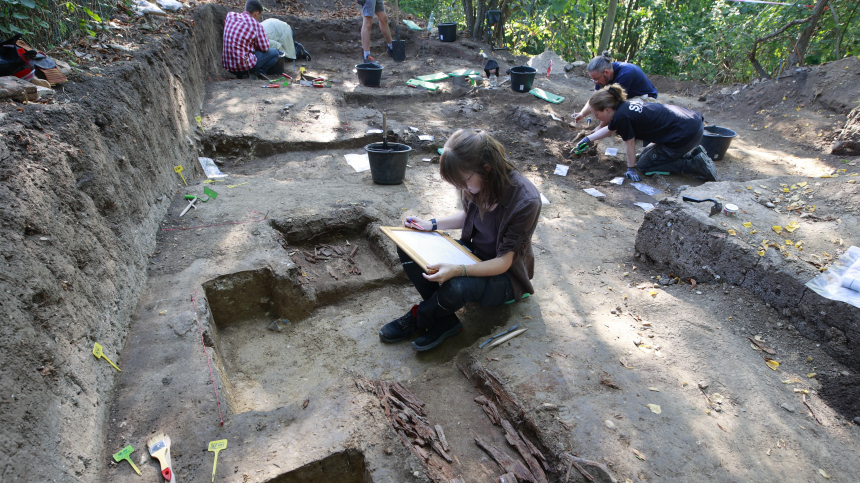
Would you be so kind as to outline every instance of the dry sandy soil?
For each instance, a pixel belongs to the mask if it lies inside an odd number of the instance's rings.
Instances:
[[[290,23],[314,58],[308,73],[338,82],[327,90],[296,86],[262,90],[260,81],[231,79],[220,67],[220,38],[226,6],[198,4],[195,10],[147,32],[119,17],[106,42],[120,42],[133,50],[128,56],[101,53],[96,45],[78,46],[95,54],[78,68],[53,103],[0,105],[0,262],[0,301],[6,319],[0,328],[0,422],[0,473],[3,481],[137,481],[129,464],[110,457],[128,444],[145,479],[160,478],[145,443],[160,432],[170,435],[177,480],[210,481],[212,466],[209,441],[227,439],[216,477],[219,481],[498,481],[504,471],[476,439],[529,466],[475,398],[485,396],[542,457],[547,482],[588,481],[570,462],[573,456],[596,481],[860,481],[859,343],[844,331],[801,334],[792,318],[731,281],[691,284],[691,272],[667,273],[633,249],[646,213],[634,203],[674,199],[678,192],[737,200],[773,198],[782,186],[806,182],[820,209],[797,232],[810,247],[797,258],[822,265],[859,242],[857,160],[826,154],[860,90],[860,60],[851,58],[747,86],[703,86],[654,77],[663,101],[699,109],[707,120],[739,133],[719,167],[720,184],[660,174],[644,182],[662,192],[652,195],[607,181],[624,173],[624,143],[610,139],[582,157],[568,155],[578,128],[552,118],[577,111],[590,95],[591,82],[577,70],[537,76],[536,85],[567,98],[557,106],[507,88],[485,90],[452,77],[435,92],[407,88],[405,81],[418,75],[481,67],[478,44],[466,38],[450,44],[401,30],[408,46],[406,63],[386,62],[382,88],[358,86],[353,68],[360,56],[357,15],[349,2],[265,3]],[[457,209],[456,193],[439,177],[436,151],[454,129],[487,128],[506,146],[510,158],[547,198],[534,240],[537,258],[534,297],[498,309],[464,308],[464,331],[435,350],[416,354],[408,343],[384,345],[376,331],[419,299],[398,268],[392,245],[377,227],[398,224],[404,215],[441,216]],[[343,157],[378,139],[385,111],[391,137],[414,147],[403,185],[374,185],[369,172],[355,172]],[[379,396],[395,382],[423,402],[417,420],[444,428],[450,463],[432,449],[412,450],[416,435],[397,427],[397,415],[410,412]],[[493,349],[477,346],[516,323],[529,331]],[[207,183],[196,156],[214,157],[228,179]],[[761,206],[742,219],[768,230],[776,213]],[[180,217],[188,195],[202,195],[205,186],[219,194]],[[122,372],[91,355],[95,341]],[[497,55],[504,68],[528,62],[503,52]],[[571,167],[566,177],[552,174],[558,163]],[[608,196],[598,200],[582,190],[595,187]],[[703,217],[704,205],[679,208]],[[384,48],[375,28],[373,53]],[[781,363],[771,370],[763,356]],[[185,182],[172,169],[182,165]]]

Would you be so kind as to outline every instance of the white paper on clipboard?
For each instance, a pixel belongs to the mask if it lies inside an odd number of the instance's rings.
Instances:
[[[429,265],[444,263],[460,265],[469,265],[478,263],[470,257],[447,239],[435,232],[408,231],[392,230],[391,235],[397,238],[412,249]]]

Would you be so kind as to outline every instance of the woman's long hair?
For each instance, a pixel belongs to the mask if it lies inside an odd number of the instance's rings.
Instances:
[[[516,168],[506,159],[504,147],[488,133],[483,130],[459,129],[449,138],[444,147],[440,162],[440,175],[447,182],[459,189],[464,208],[472,201],[477,205],[482,215],[500,200],[506,185],[511,185],[510,174]],[[474,195],[468,191],[465,179],[473,173],[481,178],[481,190]]]
[[[589,104],[594,111],[602,111],[608,108],[615,110],[617,110],[621,103],[627,99],[627,95],[625,89],[619,84],[615,83],[601,89],[593,94],[589,101]]]

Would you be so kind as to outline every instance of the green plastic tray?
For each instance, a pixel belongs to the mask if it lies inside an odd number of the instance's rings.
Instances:
[[[443,80],[448,79],[449,75],[443,72],[433,74],[420,76],[417,77],[418,80],[428,82],[434,82]]]
[[[482,72],[472,69],[461,69],[456,71],[455,71],[448,74],[448,76],[453,77],[460,77],[474,75],[480,75],[481,73]]]
[[[439,87],[438,85],[430,82],[426,82],[422,80],[414,79],[409,79],[407,82],[407,86],[414,87],[421,87],[428,90],[433,91],[437,90]]]
[[[542,89],[534,88],[529,91],[529,93],[541,99],[554,104],[559,104],[565,100],[565,97],[560,96],[547,92]]]
[[[420,27],[414,22],[413,21],[404,19],[403,23],[409,27],[409,29],[419,31],[424,30]]]

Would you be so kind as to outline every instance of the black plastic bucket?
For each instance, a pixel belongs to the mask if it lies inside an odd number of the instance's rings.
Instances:
[[[383,142],[368,144],[365,148],[368,155],[372,179],[374,183],[388,185],[399,184],[404,181],[409,154],[412,149],[409,145],[388,142],[388,149],[383,149]]]
[[[511,68],[511,87],[514,92],[526,93],[530,91],[535,78],[536,69],[526,66],[519,66]]]
[[[358,79],[361,85],[377,87],[380,86],[382,73],[382,68],[380,65],[371,63],[356,64]]]
[[[439,36],[440,41],[445,42],[455,42],[457,39],[457,23],[442,23],[437,25]]]
[[[714,125],[704,127],[704,134],[700,144],[706,151],[709,157],[713,160],[717,160],[722,159],[730,146],[733,138],[737,136],[737,133],[730,129],[725,128]]]

